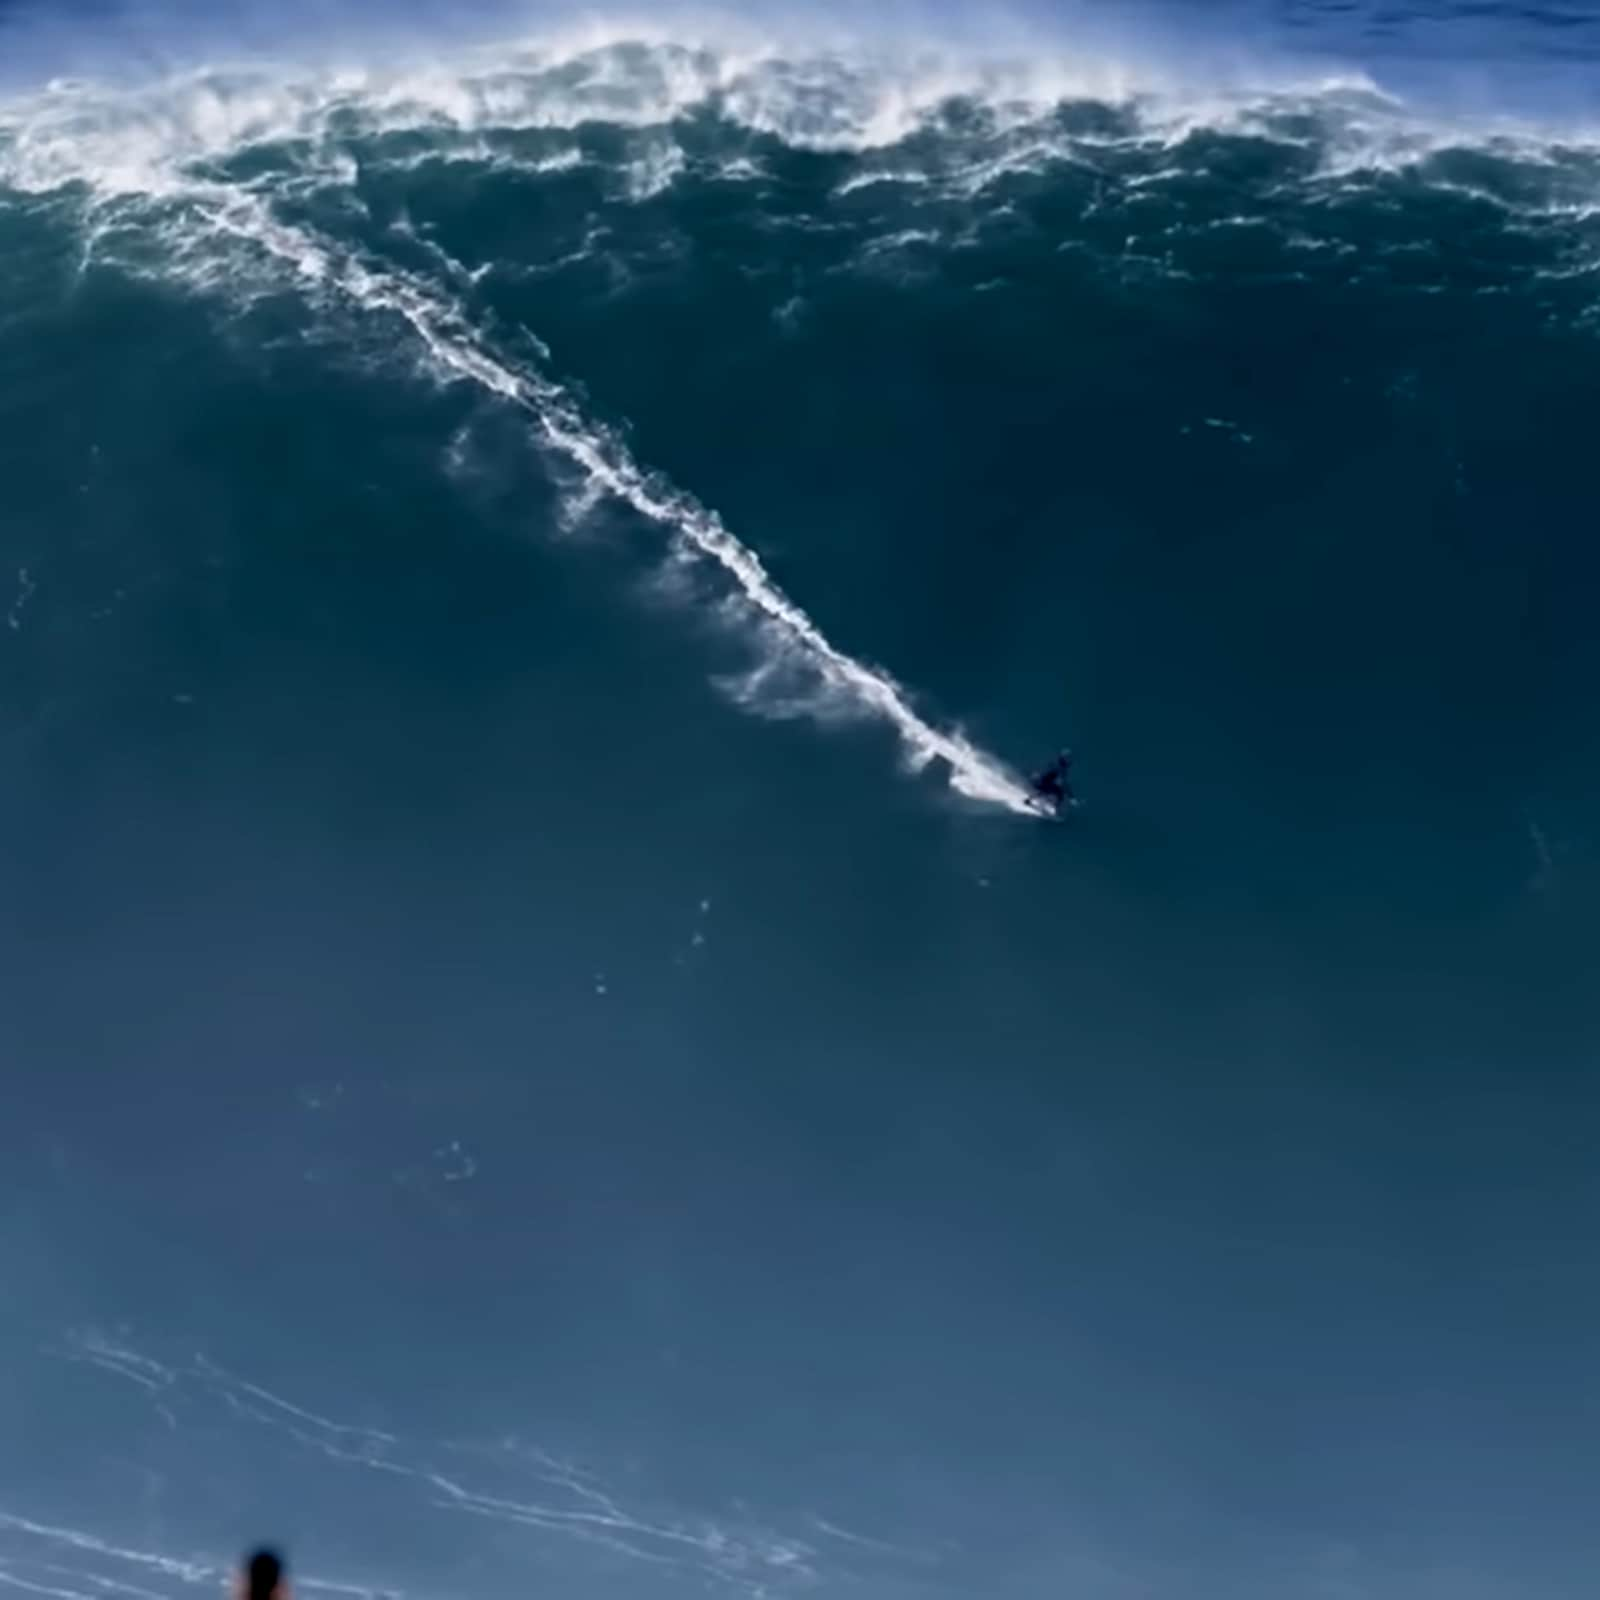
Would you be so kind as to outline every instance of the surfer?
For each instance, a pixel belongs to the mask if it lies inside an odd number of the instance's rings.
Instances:
[[[1031,787],[1034,797],[1052,810],[1060,811],[1076,803],[1076,796],[1070,782],[1070,773],[1073,757],[1069,750],[1063,750],[1051,763],[1031,780]]]
[[[259,1548],[249,1556],[241,1574],[237,1590],[238,1600],[289,1600],[289,1592],[283,1559],[270,1548]]]

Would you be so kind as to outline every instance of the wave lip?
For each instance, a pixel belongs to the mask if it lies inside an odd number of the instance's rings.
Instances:
[[[773,46],[684,44],[652,31],[590,29],[408,66],[302,69],[251,66],[194,68],[142,86],[64,79],[0,105],[6,181],[22,189],[48,188],[83,177],[112,186],[142,188],[164,167],[210,163],[255,146],[347,142],[401,131],[470,134],[575,128],[590,123],[648,128],[710,113],[744,130],[807,149],[864,150],[895,146],[936,122],[953,103],[978,108],[995,129],[1030,123],[1068,102],[1137,106],[1152,132],[1216,121],[1269,95],[1309,97],[1373,89],[1367,79],[1342,72],[1187,80],[1167,69],[1093,55],[964,53],[938,49],[784,52]]]
[[[281,150],[316,165],[394,134],[456,140],[461,151],[491,151],[495,137],[602,125],[663,131],[659,152],[630,182],[635,198],[648,198],[673,182],[682,155],[671,129],[694,119],[713,118],[744,137],[744,160],[767,138],[790,148],[858,154],[883,165],[844,176],[840,199],[874,184],[952,181],[968,195],[1019,168],[1138,150],[1170,157],[1204,135],[1230,135],[1301,148],[1318,177],[1419,169],[1443,151],[1470,150],[1519,164],[1592,164],[1600,140],[1591,126],[1558,128],[1510,118],[1426,117],[1357,72],[1332,69],[1176,69],[1105,54],[963,52],[933,47],[786,50],[742,36],[714,43],[681,42],[664,30],[594,26],[410,64],[306,69],[260,65],[193,69],[139,86],[68,78],[0,103],[0,186],[35,194],[82,186],[99,195],[171,193],[176,175],[205,174],[245,151]]]

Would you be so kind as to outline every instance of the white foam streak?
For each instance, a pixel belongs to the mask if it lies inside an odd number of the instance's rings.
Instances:
[[[28,1580],[0,1569],[0,1586],[16,1589],[51,1600],[90,1600],[82,1591]]]
[[[913,770],[942,761],[958,793],[1029,815],[1027,790],[1014,774],[963,736],[927,722],[891,675],[838,649],[716,514],[637,463],[616,436],[582,416],[566,391],[536,371],[497,358],[438,289],[404,273],[375,267],[303,229],[280,222],[261,193],[209,175],[212,163],[253,145],[299,141],[299,170],[339,172],[351,162],[343,142],[396,129],[448,129],[473,143],[484,131],[568,125],[587,119],[658,124],[707,103],[751,127],[779,130],[790,142],[861,145],[896,141],[954,94],[982,95],[999,105],[1038,107],[1072,93],[1121,94],[1130,87],[1120,74],[1044,61],[983,62],[923,53],[885,61],[640,44],[633,29],[625,42],[592,34],[410,71],[336,73],[278,82],[262,71],[194,74],[152,89],[108,91],[79,83],[59,85],[21,106],[0,109],[0,183],[33,192],[87,186],[87,225],[148,217],[150,200],[169,202],[154,222],[167,246],[163,268],[200,288],[247,299],[253,291],[246,264],[213,249],[218,234],[255,247],[316,295],[332,290],[366,311],[398,315],[419,339],[435,374],[477,385],[527,413],[543,446],[577,467],[583,480],[567,503],[569,515],[604,494],[664,529],[676,551],[713,564],[731,583],[767,654],[744,684],[743,698],[762,709],[777,708],[769,690],[801,680],[813,690],[797,699],[813,716],[866,713],[892,726]],[[675,139],[654,140],[628,174],[633,196],[648,199],[670,184],[685,159]]]
[[[83,1531],[45,1523],[0,1511],[0,1529],[87,1554],[108,1558],[167,1576],[189,1585],[212,1582],[221,1578],[222,1570],[213,1564],[130,1548],[106,1541]]]
[[[439,300],[432,289],[398,272],[380,271],[314,241],[303,230],[277,222],[258,197],[214,186],[207,199],[214,226],[271,252],[313,288],[334,287],[364,311],[398,315],[423,343],[435,374],[473,384],[524,411],[531,419],[542,444],[580,469],[587,492],[600,491],[665,530],[679,552],[709,561],[734,583],[741,602],[760,624],[775,661],[805,669],[826,691],[820,710],[831,703],[876,717],[895,730],[912,771],[944,762],[953,788],[966,797],[1023,815],[1035,815],[1025,786],[1001,762],[958,733],[937,728],[916,712],[904,690],[888,673],[841,651],[774,581],[759,556],[727,529],[717,514],[640,466],[612,434],[582,417],[565,391],[551,380],[496,358],[451,306]]]
[[[629,197],[636,201],[652,199],[670,187],[674,180],[686,167],[686,158],[680,146],[669,140],[658,140],[630,165],[627,172],[627,182]]]
[[[160,1370],[170,1377],[175,1400],[200,1435],[211,1439],[221,1417],[288,1445],[306,1473],[369,1474],[389,1516],[415,1521],[421,1511],[473,1517],[510,1529],[548,1534],[625,1556],[653,1571],[673,1568],[750,1600],[764,1600],[821,1582],[814,1545],[743,1517],[733,1525],[631,1504],[588,1471],[551,1453],[510,1439],[474,1446],[431,1444],[329,1416],[200,1357],[171,1369],[119,1348],[122,1368]],[[172,1580],[173,1585],[221,1584],[225,1564],[115,1544],[86,1531],[0,1511],[0,1584],[55,1600],[173,1600],[120,1576],[106,1578],[93,1569],[108,1564],[133,1578]],[[296,1588],[336,1600],[406,1600],[403,1592],[329,1577],[301,1576]],[[72,1334],[63,1353],[72,1360],[110,1349],[103,1336]]]
[[[887,186],[895,185],[917,187],[925,187],[932,182],[930,174],[909,167],[890,169],[871,169],[857,173],[840,183],[834,192],[836,197],[842,198],[862,190],[882,185]]]

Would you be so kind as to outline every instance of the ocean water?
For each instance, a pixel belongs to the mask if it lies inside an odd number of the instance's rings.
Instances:
[[[1600,1199],[1595,870],[1599,141],[1586,117],[1597,25],[1585,12],[1319,8],[1078,18],[823,37],[764,22],[486,26],[337,18],[310,45],[260,17],[231,54],[217,16],[124,17],[12,9],[0,130],[0,1157],[0,1587],[59,1600],[165,1600],[214,1588],[247,1540],[281,1539],[309,1596],[1195,1600],[1541,1600],[1591,1586]],[[1028,814],[1020,775],[1066,741],[1086,805],[1064,826]]]

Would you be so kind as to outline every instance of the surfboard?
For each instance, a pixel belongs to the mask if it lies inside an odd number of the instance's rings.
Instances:
[[[1069,815],[1080,808],[1082,802],[1075,798],[1058,805],[1030,795],[1025,802],[1029,811],[1042,820],[1061,822],[1067,819]]]

